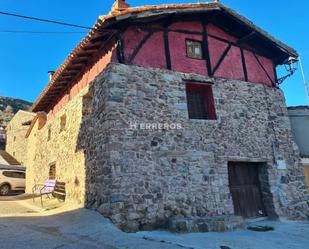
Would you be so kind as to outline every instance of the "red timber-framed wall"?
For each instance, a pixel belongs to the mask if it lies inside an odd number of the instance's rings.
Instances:
[[[255,49],[212,23],[208,23],[200,21],[176,21],[169,23],[155,23],[143,25],[130,25],[112,41],[107,50],[106,49],[96,54],[91,64],[87,66],[78,79],[70,84],[67,89],[54,99],[47,109],[48,119],[50,119],[87,85],[94,80],[97,75],[99,75],[110,62],[117,62],[132,65],[140,65],[146,67],[151,67],[172,70],[187,73],[194,73],[211,77],[218,77],[245,81],[264,84],[270,86],[275,86],[277,81],[275,65],[271,58]],[[186,48],[186,39],[198,41],[202,42],[203,59],[193,59],[187,57]]]
[[[227,33],[212,23],[207,24],[195,21],[189,22],[179,21],[173,23],[166,27],[156,24],[140,27],[129,27],[124,33],[123,43],[124,57],[124,63],[166,69],[188,73],[196,73],[201,75],[246,81],[254,83],[260,83],[273,86],[277,83],[275,65],[271,59],[255,50],[255,49],[244,43],[240,43],[239,39]],[[186,54],[186,39],[188,39],[202,42],[203,48],[203,60],[188,58]]]

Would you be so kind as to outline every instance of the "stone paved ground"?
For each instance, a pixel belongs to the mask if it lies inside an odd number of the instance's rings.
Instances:
[[[220,249],[220,246],[227,246],[234,249],[307,249],[309,244],[309,222],[297,222],[285,221],[281,222],[267,221],[259,222],[255,224],[264,224],[273,226],[276,231],[263,233],[242,230],[233,232],[219,233],[177,234],[162,231],[146,232],[141,232],[134,234],[123,233],[113,225],[110,221],[94,211],[83,209],[78,209],[64,212],[64,206],[52,211],[47,212],[37,206],[31,206],[31,202],[22,198],[17,199],[0,197],[0,249],[6,249],[10,248],[19,249],[54,249],[58,248],[65,249],[178,249],[182,248],[189,249]]]
[[[9,196],[0,196],[0,216],[5,216],[20,215],[37,213],[38,209],[29,205],[25,202],[24,203],[24,199],[29,199],[29,196],[25,195],[13,195]]]
[[[33,210],[18,203],[17,202],[7,201],[6,202],[0,201],[0,213],[2,216],[4,215],[21,214],[30,213],[34,213],[37,212]]]
[[[258,232],[246,230],[241,230],[232,232],[220,233],[207,233],[175,234],[168,232],[162,231],[144,232],[140,232],[135,235],[136,236],[149,239],[153,241],[165,241],[177,245],[183,246],[184,248],[205,249],[218,249],[222,246],[227,246],[232,249],[309,249],[309,221],[299,222],[282,220],[284,221],[262,221],[252,223],[255,225],[265,225],[274,227],[275,231],[263,232]]]
[[[19,249],[55,249],[57,248],[68,249],[141,249],[145,248],[152,249],[177,249],[182,248],[176,245],[171,245],[167,243],[146,240],[142,238],[135,237],[130,234],[124,233],[118,229],[108,220],[96,212],[84,209],[79,209],[49,216],[42,216],[42,212],[30,213],[26,213],[29,211],[27,201],[15,201],[0,201],[0,211],[6,213],[0,213],[0,249],[6,249],[10,248]],[[19,214],[15,213],[18,211],[22,212]]]

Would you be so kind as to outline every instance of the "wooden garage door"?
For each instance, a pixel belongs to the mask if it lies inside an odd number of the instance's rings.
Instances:
[[[258,170],[259,164],[251,163],[237,162],[233,162],[228,164],[229,179],[230,189],[232,196],[234,207],[235,214],[248,218],[252,218],[256,217],[265,216],[265,212],[262,201],[259,180],[258,174]]]

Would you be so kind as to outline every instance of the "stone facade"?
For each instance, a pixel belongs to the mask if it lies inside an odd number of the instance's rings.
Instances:
[[[234,80],[214,79],[191,74],[186,74],[163,70],[116,64],[111,64],[94,82],[94,102],[91,118],[82,124],[81,128],[86,134],[81,133],[84,146],[89,145],[85,151],[87,176],[86,184],[87,206],[95,208],[104,215],[109,217],[121,227],[128,230],[147,229],[162,223],[169,217],[174,215],[193,216],[207,216],[233,213],[233,204],[228,184],[228,172],[227,165],[229,161],[241,161],[258,162],[262,164],[260,177],[265,205],[269,215],[302,218],[308,217],[308,205],[309,197],[304,182],[304,175],[299,163],[299,153],[293,141],[284,98],[282,91],[273,87]],[[186,80],[212,83],[218,120],[188,120],[185,85]],[[130,129],[132,123],[180,123],[183,129],[171,130],[158,130]],[[279,170],[275,164],[283,160],[288,167]]]
[[[6,151],[16,159],[21,165],[25,165],[26,164],[27,156],[27,140],[25,136],[30,124],[29,123],[34,118],[36,114],[27,111],[19,110],[13,118],[9,123],[6,128],[7,134]],[[24,124],[27,123],[28,122],[28,124]]]
[[[291,122],[292,132],[294,136],[295,141],[298,146],[302,160],[302,164],[304,168],[304,172],[306,179],[307,185],[309,188],[309,117],[309,107],[307,106],[296,106],[294,107],[289,107],[288,110],[289,117]]]
[[[194,74],[177,73],[173,71],[112,63],[88,86],[84,89],[39,130],[36,123],[28,139],[27,180],[27,192],[36,183],[41,183],[48,178],[50,164],[56,164],[56,179],[66,183],[67,201],[78,203],[97,210],[124,230],[131,231],[154,228],[165,223],[168,218],[181,215],[185,217],[229,215],[234,213],[233,203],[229,187],[228,170],[228,162],[239,161],[256,162],[260,163],[260,178],[264,202],[268,215],[274,217],[307,218],[309,197],[304,181],[304,175],[299,162],[299,152],[293,141],[284,98],[281,90],[261,84],[256,84],[240,81],[206,77]],[[216,108],[217,120],[190,120],[188,116],[185,86],[186,81],[212,85]],[[144,129],[140,125],[152,123],[179,124],[181,129]],[[278,169],[277,162],[285,162],[287,169]],[[61,126],[64,115],[66,120],[64,130]]]
[[[28,143],[27,168],[27,172],[26,192],[30,193],[32,188],[36,184],[42,184],[45,180],[49,178],[49,170],[51,165],[56,165],[56,180],[66,183],[66,201],[84,205],[86,171],[85,166],[84,151],[79,146],[80,126],[82,122],[87,116],[86,112],[88,103],[88,94],[89,88],[87,87],[80,92],[80,94],[70,101],[68,105],[55,115],[52,119],[47,121],[45,125],[42,129],[38,128],[39,124],[38,120],[33,127],[28,139]]]
[[[216,232],[224,232],[233,231],[238,229],[242,229],[246,226],[243,218],[239,216],[229,215],[222,215],[224,216],[205,217],[207,218],[197,217],[193,217],[189,218],[183,217],[175,217],[171,218],[168,224],[168,229],[173,232],[182,233],[193,233]]]

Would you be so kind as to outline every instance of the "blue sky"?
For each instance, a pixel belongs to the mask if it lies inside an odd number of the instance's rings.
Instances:
[[[47,71],[57,68],[64,60],[69,53],[82,38],[86,34],[80,33],[55,35],[47,34],[22,34],[2,33],[3,30],[48,31],[65,32],[83,32],[83,29],[72,28],[26,20],[0,15],[0,49],[1,53],[0,66],[0,96],[6,96],[24,99],[33,102],[48,82]],[[242,14],[280,40],[295,48],[302,56],[305,73],[309,80],[309,36],[308,32],[309,20],[308,10],[309,6],[309,0],[292,1],[288,0],[273,1],[265,0],[253,1],[243,0],[222,0],[221,2]],[[9,12],[72,23],[88,26],[92,26],[98,16],[105,14],[110,10],[113,0],[93,0],[89,1],[75,0],[56,0],[50,1],[28,0],[0,0],[0,11]],[[285,94],[288,105],[307,105],[300,69],[293,77],[285,81],[281,87]],[[189,0],[127,0],[133,6],[149,4],[186,3],[195,1]]]

